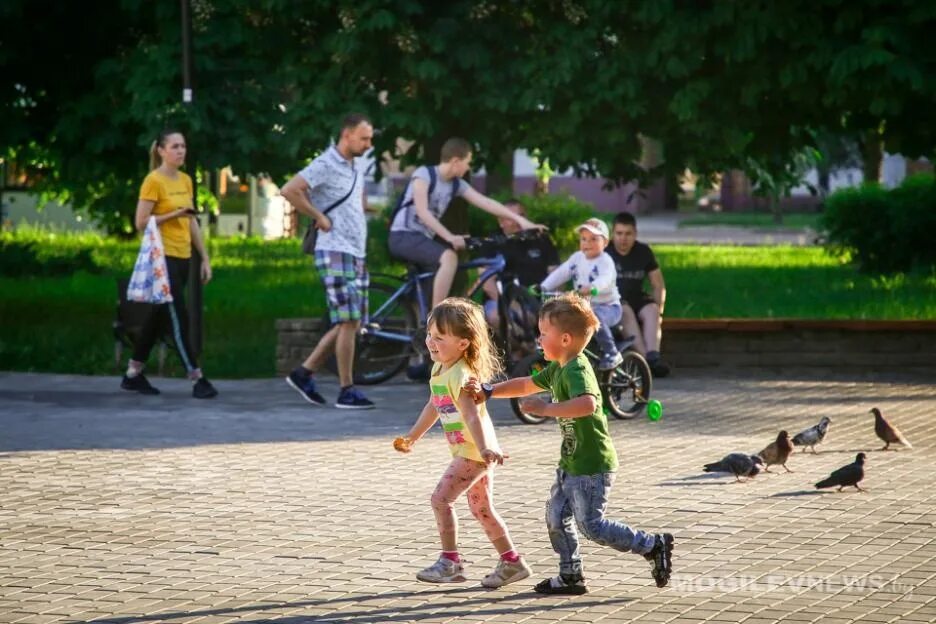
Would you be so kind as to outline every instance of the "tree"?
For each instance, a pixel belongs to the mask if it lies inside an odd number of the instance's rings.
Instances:
[[[551,28],[538,33],[537,47],[549,61],[536,73],[552,96],[534,124],[535,142],[559,167],[574,167],[587,176],[600,174],[622,183],[688,167],[705,175],[730,168],[743,168],[756,179],[758,171],[782,172],[789,159],[807,147],[816,147],[816,136],[821,132],[877,135],[891,148],[914,156],[933,152],[935,127],[924,117],[936,98],[934,48],[927,41],[936,26],[936,6],[906,0],[890,2],[795,1],[780,3],[707,3],[661,2],[606,3],[599,0],[577,2],[582,18],[575,28]],[[638,131],[662,142],[667,153],[663,170],[643,171],[636,163],[639,157]]]
[[[870,137],[868,143],[915,156],[932,152],[936,131],[926,116],[934,105],[934,49],[927,42],[936,25],[936,5],[909,0],[846,2],[839,0],[793,0],[781,3],[571,0],[454,0],[444,3],[409,0],[263,0],[194,0],[195,103],[184,110],[180,103],[179,15],[177,3],[114,0],[94,5],[8,0],[0,6],[0,67],[7,84],[0,93],[0,145],[45,167],[44,187],[90,207],[98,218],[114,229],[128,231],[136,188],[145,170],[144,151],[164,124],[181,125],[201,165],[286,176],[332,139],[340,114],[354,109],[371,114],[378,129],[377,150],[394,152],[398,136],[413,141],[402,157],[405,163],[435,159],[442,139],[459,134],[476,143],[476,161],[497,173],[497,163],[519,146],[538,151],[552,166],[621,183],[676,176],[688,167],[703,175],[741,167],[757,180],[759,172],[782,173],[804,148],[815,148],[822,133]],[[646,169],[640,165],[642,134],[662,144],[665,160]],[[73,44],[76,23],[83,23],[82,45]]]

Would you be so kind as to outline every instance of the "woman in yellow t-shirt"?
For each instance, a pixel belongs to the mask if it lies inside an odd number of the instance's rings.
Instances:
[[[474,396],[462,389],[471,377],[486,379],[498,372],[500,366],[481,307],[472,301],[461,298],[447,298],[434,307],[429,317],[426,343],[434,365],[430,382],[431,397],[407,435],[394,440],[394,449],[406,453],[440,419],[453,458],[431,498],[443,552],[436,562],[416,575],[418,580],[435,583],[462,582],[466,580],[465,567],[458,552],[458,524],[452,503],[466,493],[469,507],[499,555],[498,565],[481,581],[484,587],[498,587],[527,578],[532,571],[515,549],[506,525],[493,506],[493,464],[502,464],[505,456],[499,448],[493,426],[484,403],[476,404]]]
[[[150,150],[150,172],[142,183],[135,216],[135,225],[138,230],[144,231],[151,216],[155,218],[163,242],[171,292],[173,299],[171,303],[152,306],[150,315],[143,326],[121,384],[123,389],[149,395],[160,394],[141,372],[157,339],[168,330],[189,377],[193,382],[193,397],[198,398],[213,398],[218,392],[203,375],[194,357],[189,340],[188,315],[184,301],[193,244],[202,259],[200,277],[206,284],[212,277],[210,262],[193,208],[193,188],[191,178],[179,169],[185,162],[186,150],[185,138],[181,132],[167,129],[160,133]]]

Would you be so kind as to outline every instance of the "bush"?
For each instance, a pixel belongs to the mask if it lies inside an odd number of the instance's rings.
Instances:
[[[108,255],[108,248],[120,247],[123,243],[105,239],[95,234],[63,234],[29,228],[22,228],[13,232],[3,233],[0,237],[0,275],[12,277],[68,275],[80,271],[91,273],[102,273],[103,269],[99,260]]]
[[[926,271],[936,266],[936,247],[933,246],[932,237],[936,230],[936,176],[923,174],[908,177],[901,186],[890,192],[890,230],[893,236],[893,246],[892,253],[897,271],[916,269]]]
[[[582,201],[568,194],[563,194],[533,196],[527,195],[518,198],[524,206],[531,221],[549,226],[550,233],[563,259],[568,255],[578,249],[578,234],[574,229],[589,218],[597,216],[593,205]]]
[[[936,266],[936,249],[930,241],[931,233],[936,230],[936,179],[930,173],[908,177],[900,187],[889,191],[876,184],[867,184],[860,187],[837,191],[827,198],[821,225],[826,232],[827,248],[833,253],[856,261],[860,270],[867,273],[894,273],[918,269],[926,271]]]

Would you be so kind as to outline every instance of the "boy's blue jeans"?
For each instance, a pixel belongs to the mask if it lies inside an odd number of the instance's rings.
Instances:
[[[621,321],[622,313],[622,307],[620,303],[608,303],[604,304],[592,304],[592,308],[600,322],[600,326],[595,335],[595,338],[601,350],[602,356],[612,356],[618,352],[611,329]]]
[[[560,558],[560,574],[582,575],[582,564],[579,549],[579,532],[592,541],[619,551],[646,554],[653,548],[655,536],[639,530],[635,530],[624,524],[604,517],[607,505],[609,492],[614,479],[614,473],[603,473],[581,476],[570,475],[561,469],[557,469],[557,474],[546,508],[546,518],[550,541],[553,548]]]

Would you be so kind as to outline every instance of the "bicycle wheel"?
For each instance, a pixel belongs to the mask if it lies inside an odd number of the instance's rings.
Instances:
[[[547,364],[540,353],[534,353],[520,360],[514,367],[511,372],[511,377],[526,377],[544,368]],[[513,412],[520,421],[527,424],[540,424],[547,420],[547,417],[530,414],[523,411],[520,406],[520,399],[511,397],[510,401]],[[542,395],[534,395],[549,400],[549,393]]]
[[[410,341],[395,340],[359,331],[356,338],[353,371],[355,384],[370,385],[382,383],[399,373],[407,364],[413,348]],[[418,325],[416,315],[411,302],[405,297],[400,297],[385,307],[386,302],[397,292],[397,288],[387,284],[371,283],[369,287],[369,309],[376,311],[369,317],[369,324],[378,326],[381,330],[412,337]],[[337,375],[337,359],[333,356],[326,361],[326,368]]]
[[[504,290],[503,296],[498,299],[499,332],[506,363],[508,367],[530,355],[537,354],[538,320],[538,312],[541,302],[521,287],[515,284],[509,284]]]
[[[617,368],[601,373],[600,383],[605,407],[610,414],[619,419],[630,419],[642,413],[650,396],[652,388],[652,376],[649,365],[641,355],[635,352],[630,351],[622,353],[623,361]]]

